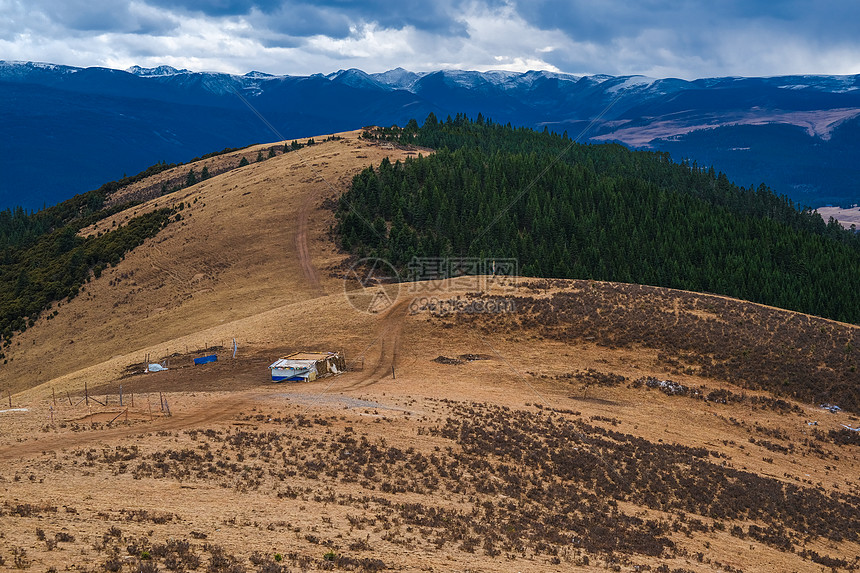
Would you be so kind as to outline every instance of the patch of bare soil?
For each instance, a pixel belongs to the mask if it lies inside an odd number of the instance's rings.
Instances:
[[[73,423],[84,424],[91,424],[102,423],[110,425],[118,420],[124,422],[150,420],[154,418],[144,412],[130,412],[128,408],[122,410],[114,410],[91,413],[72,420]]]
[[[838,220],[841,225],[846,228],[850,228],[851,226],[860,227],[860,208],[856,207],[846,208],[826,206],[816,208],[816,210],[822,217],[826,221],[831,218]]]

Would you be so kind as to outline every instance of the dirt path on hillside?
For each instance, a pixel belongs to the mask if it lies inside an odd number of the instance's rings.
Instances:
[[[263,394],[256,392],[233,394],[205,404],[183,413],[177,413],[171,417],[158,419],[145,426],[135,425],[65,434],[60,436],[49,436],[8,446],[0,447],[0,461],[18,459],[47,452],[71,448],[97,442],[118,439],[150,432],[177,430],[192,427],[199,427],[204,424],[229,419],[251,404]]]
[[[308,284],[316,297],[324,296],[325,292],[321,285],[318,271],[312,261],[309,250],[308,241],[308,223],[310,215],[314,205],[315,196],[311,188],[306,194],[299,209],[297,216],[295,237],[294,238],[298,260],[304,276]]]
[[[408,309],[410,299],[405,299],[396,303],[387,311],[377,329],[377,339],[381,344],[381,350],[379,358],[373,368],[364,372],[354,383],[341,389],[348,390],[364,388],[386,377],[396,375],[396,363],[400,348],[403,327]]]

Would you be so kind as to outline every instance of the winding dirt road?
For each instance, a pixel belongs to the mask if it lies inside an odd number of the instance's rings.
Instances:
[[[297,216],[294,239],[298,261],[308,285],[313,292],[315,297],[323,296],[326,294],[321,284],[318,270],[313,263],[308,246],[308,223],[310,215],[314,205],[315,194],[311,188],[306,194],[299,209]]]
[[[172,431],[203,426],[209,423],[228,420],[265,393],[258,390],[240,392],[209,401],[185,412],[176,412],[171,418],[161,418],[147,423],[54,435],[46,434],[20,443],[0,445],[0,461],[36,456],[43,452],[54,451],[131,437],[143,432]],[[358,376],[345,390],[364,388],[392,375],[399,353],[401,335],[408,308],[409,300],[401,300],[394,304],[383,316],[374,333],[376,339],[370,345],[381,344],[380,355],[375,365]],[[302,199],[296,215],[293,240],[296,258],[305,280],[310,295],[314,298],[327,295],[320,281],[320,274],[314,263],[309,246],[310,222],[320,196],[318,185],[309,185]],[[185,284],[190,280],[162,264],[163,252],[153,244],[148,257],[153,268],[169,276],[178,284]]]
[[[204,404],[188,411],[179,413],[167,418],[161,418],[145,425],[134,425],[64,434],[59,436],[47,436],[17,444],[0,447],[0,461],[34,456],[44,452],[72,448],[96,442],[125,438],[143,433],[199,427],[205,424],[229,419],[265,394],[257,392],[245,392],[233,394]]]
[[[379,341],[381,345],[380,356],[372,369],[366,370],[351,384],[340,389],[343,390],[352,390],[367,387],[394,373],[399,352],[402,332],[410,299],[404,299],[395,303],[384,315],[376,330],[376,337],[371,345],[375,345]]]

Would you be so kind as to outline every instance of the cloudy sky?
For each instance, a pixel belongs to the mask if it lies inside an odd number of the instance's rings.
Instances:
[[[855,0],[471,0],[371,0],[360,2],[345,0],[0,0],[0,59],[40,61],[80,66],[104,66],[123,69],[135,64],[147,67],[166,64],[185,69],[244,73],[251,70],[302,75],[354,67],[373,73],[400,66],[417,72],[441,69],[551,70],[577,74],[639,74],[690,79],[725,75],[860,74],[860,3]]]

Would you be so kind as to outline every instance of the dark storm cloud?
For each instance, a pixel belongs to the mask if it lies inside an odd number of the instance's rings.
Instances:
[[[263,12],[269,12],[276,9],[285,2],[278,0],[267,1],[263,0],[176,0],[148,0],[148,4],[170,10],[182,10],[190,12],[196,12],[214,17],[248,15],[254,8]]]
[[[350,25],[373,22],[385,28],[399,28],[410,26],[420,30],[446,34],[461,34],[464,29],[457,16],[462,12],[461,3],[447,1],[407,0],[395,1],[374,0],[359,2],[344,0],[332,0],[319,2],[282,0],[148,0],[148,4],[166,9],[200,13],[211,17],[231,16],[248,16],[257,12],[269,20],[275,30],[298,35],[312,35],[323,34],[335,37],[344,37],[349,33]],[[504,3],[494,1],[489,3],[499,5]]]
[[[464,2],[413,0],[405,0],[395,3],[383,0],[372,0],[367,2],[354,3],[334,2],[313,3],[318,6],[325,5],[331,10],[340,11],[355,20],[374,22],[385,28],[399,28],[410,26],[422,31],[437,33],[444,35],[462,35],[465,26],[459,20],[465,8]],[[500,4],[495,1],[488,4]]]
[[[642,73],[677,75],[688,78],[715,75],[774,75],[788,73],[844,73],[859,66],[856,24],[860,19],[860,3],[849,0],[824,0],[816,3],[793,0],[754,0],[686,1],[644,0],[635,3],[619,0],[531,0],[516,2],[517,14],[536,29],[561,31],[571,42],[575,49],[551,51],[543,60],[563,70],[618,74]]]
[[[19,13],[20,21],[13,22],[18,31],[39,34],[62,34],[64,29],[72,33],[98,33],[107,32],[141,34],[165,34],[177,28],[175,19],[154,13],[143,13],[132,10],[132,3],[123,1],[112,4],[112,9],[106,11],[103,5],[87,0],[40,0],[26,3]]]
[[[326,35],[335,38],[343,38],[349,35],[352,27],[363,24],[374,23],[383,28],[399,29],[409,26],[421,31],[447,36],[462,36],[465,32],[465,26],[459,19],[463,9],[454,2],[432,2],[413,0],[405,0],[398,2],[371,1],[367,2],[283,2],[278,7],[265,12],[266,25],[275,31],[298,36]]]
[[[860,73],[860,42],[854,29],[860,18],[860,2],[829,0],[814,2],[795,0],[639,0],[401,0],[318,0],[114,0],[106,6],[89,0],[0,0],[0,54],[11,59],[39,59],[79,65],[129,65],[143,58],[150,66],[160,59],[184,67],[237,71],[270,67],[273,73],[310,73],[354,66],[373,71],[399,66],[420,70],[448,67],[470,68],[551,69],[573,73],[671,75],[688,78],[722,75],[773,75],[793,73]]]
[[[849,0],[821,0],[817,2],[772,0],[671,1],[661,0],[645,0],[635,3],[619,0],[582,0],[574,2],[562,0],[531,0],[517,2],[517,12],[529,23],[542,29],[560,29],[575,40],[605,44],[640,35],[648,31],[663,31],[672,33],[681,42],[703,45],[711,43],[707,38],[715,38],[741,30],[758,28],[764,33],[777,33],[783,36],[786,42],[805,41],[812,43],[834,44],[846,40],[857,41],[857,24],[860,20],[860,3]]]
[[[790,20],[796,16],[796,11],[789,10],[788,3],[723,0],[718,2],[647,0],[634,3],[616,0],[583,0],[576,2],[557,0],[531,0],[517,3],[517,11],[526,21],[544,29],[561,29],[577,39],[595,41],[608,41],[616,38],[638,34],[643,30],[652,28],[671,29],[681,33],[708,33],[710,26],[717,24],[722,28],[733,22],[737,23],[750,18],[766,18]]]
[[[335,38],[343,38],[349,35],[350,29],[354,24],[354,20],[346,14],[328,7],[297,3],[292,3],[282,6],[270,13],[260,14],[251,18],[256,26],[269,29],[274,32],[294,37],[304,37],[316,35],[323,35]]]

